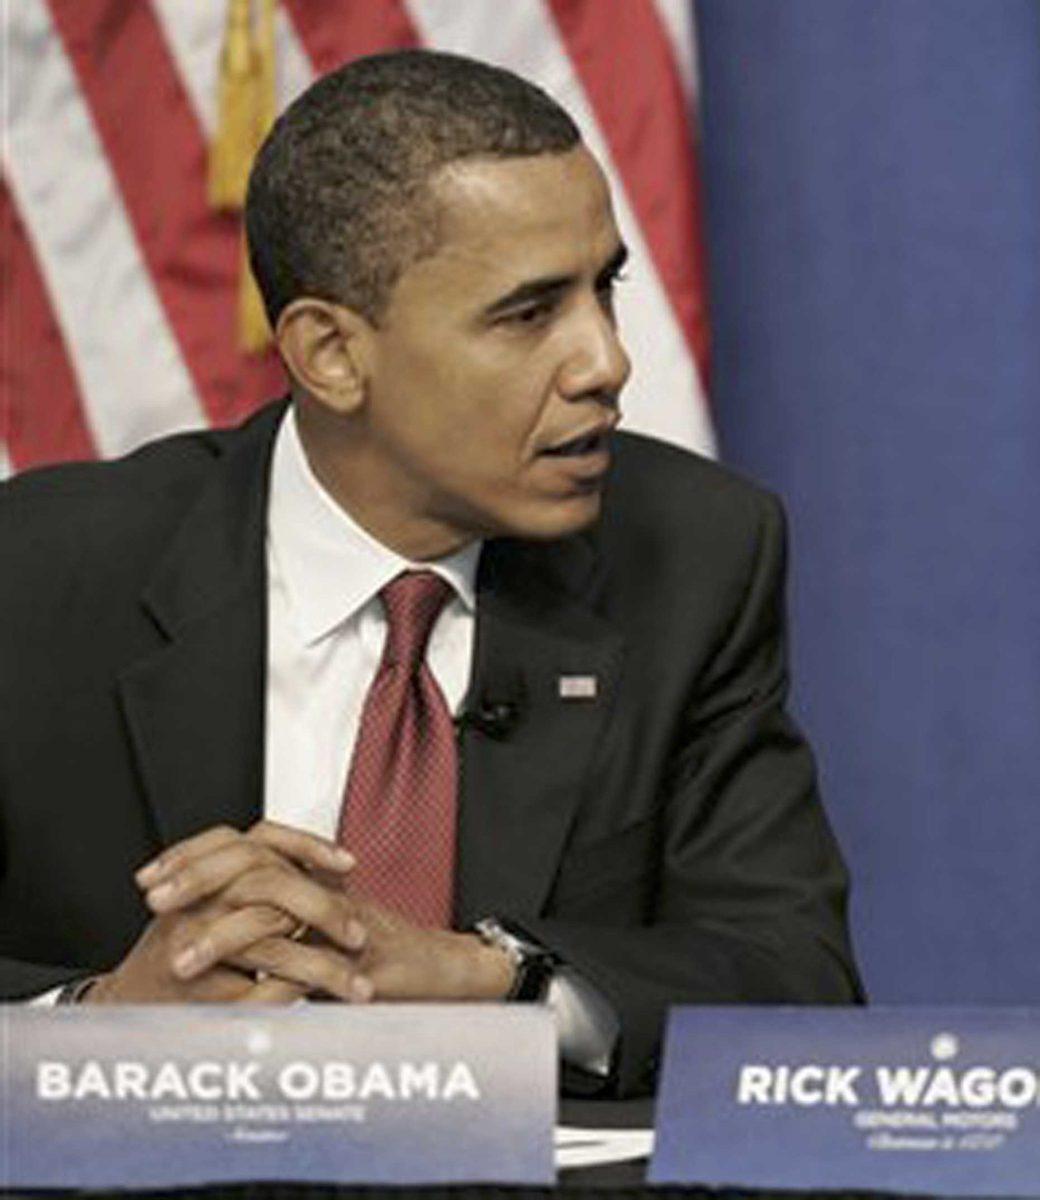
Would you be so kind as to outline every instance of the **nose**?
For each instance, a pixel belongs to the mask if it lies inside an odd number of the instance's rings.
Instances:
[[[564,397],[571,400],[592,399],[613,406],[631,371],[631,362],[621,342],[613,314],[594,299],[575,316],[575,323],[571,328],[567,355],[560,372],[559,387]]]

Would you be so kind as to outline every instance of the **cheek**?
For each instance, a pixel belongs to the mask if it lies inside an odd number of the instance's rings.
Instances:
[[[468,408],[468,421],[460,427],[453,451],[456,456],[466,456],[466,466],[493,479],[497,477],[503,483],[518,476],[530,461],[542,421],[543,404],[536,392],[516,390],[517,380],[512,380],[511,392],[501,385],[479,394]]]
[[[483,369],[474,372],[461,383],[460,393],[465,395],[463,403],[473,436],[485,449],[497,448],[499,458],[515,466],[528,461],[545,422],[545,416],[552,394],[552,373],[540,359],[538,353],[526,352],[509,356],[508,366],[498,362],[483,365]]]
[[[383,416],[399,446],[411,446],[414,456],[464,475],[502,479],[528,462],[539,435],[553,376],[536,352],[511,348],[479,351],[445,337],[442,343],[402,346],[387,361],[390,371],[384,376],[380,399]]]
[[[468,474],[493,476],[512,471],[529,458],[544,408],[540,395],[522,375],[504,376],[496,372],[467,373],[455,372],[450,379],[442,379],[442,388],[427,390],[429,402],[421,416],[423,433],[428,445],[436,444],[440,457]]]
[[[386,370],[382,373],[373,392],[373,413],[383,436],[392,444],[402,449],[410,447],[418,455],[426,454],[451,438],[453,428],[457,431],[458,417],[455,393],[457,371],[434,355],[404,351],[391,359]]]

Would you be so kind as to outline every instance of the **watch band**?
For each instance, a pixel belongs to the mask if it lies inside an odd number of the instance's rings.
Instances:
[[[485,944],[496,947],[506,953],[514,967],[514,980],[505,1000],[512,1002],[538,1002],[545,998],[557,959],[553,953],[533,940],[523,929],[511,922],[492,916],[488,916],[476,922],[473,929]]]

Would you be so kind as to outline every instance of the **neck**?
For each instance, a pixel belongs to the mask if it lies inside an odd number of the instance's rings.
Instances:
[[[337,505],[371,536],[389,549],[413,562],[431,561],[452,554],[473,540],[472,536],[410,509],[408,496],[402,494],[385,469],[368,450],[363,434],[352,426],[352,417],[329,412],[322,404],[299,399],[294,401],[300,438],[309,466],[322,487]]]

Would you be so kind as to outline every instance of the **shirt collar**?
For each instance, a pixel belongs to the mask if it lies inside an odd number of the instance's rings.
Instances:
[[[306,643],[317,641],[354,615],[403,569],[431,569],[446,579],[469,611],[475,609],[475,575],[482,542],[477,539],[453,554],[434,561],[416,563],[403,558],[368,534],[333,500],[313,474],[300,439],[294,407],[290,406],[277,434],[272,460],[267,528],[269,555],[288,599],[291,620]]]

